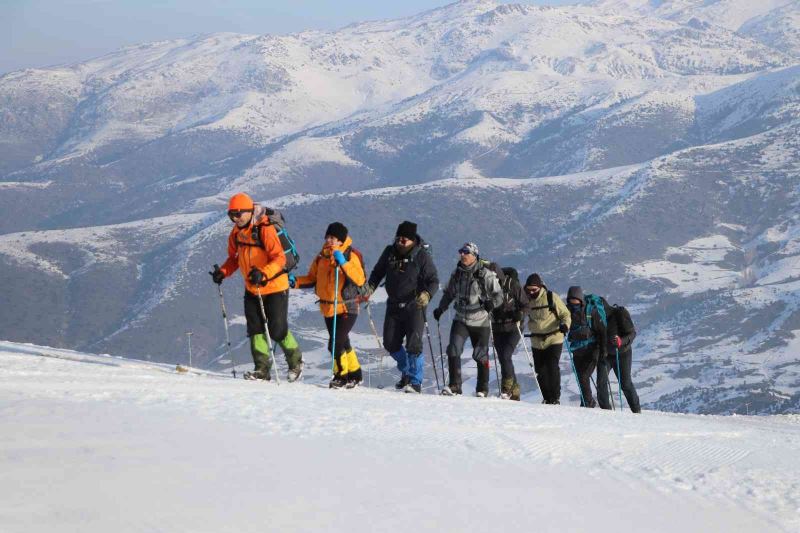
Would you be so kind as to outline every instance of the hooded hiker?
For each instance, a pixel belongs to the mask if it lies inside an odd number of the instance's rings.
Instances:
[[[636,331],[628,310],[622,306],[614,305],[608,309],[607,324],[607,336],[608,340],[607,357],[598,360],[597,374],[598,402],[602,408],[607,409],[611,408],[608,395],[608,376],[609,368],[613,370],[616,375],[632,413],[641,413],[639,398],[632,380],[631,372],[632,366],[632,343],[636,336]]]
[[[224,278],[233,274],[237,269],[241,271],[245,284],[244,309],[251,352],[255,367],[253,372],[245,373],[247,378],[269,380],[272,365],[271,348],[266,333],[282,347],[289,370],[287,378],[289,382],[297,380],[302,373],[303,363],[301,351],[288,326],[288,292],[289,286],[285,253],[275,228],[270,221],[265,208],[257,204],[245,193],[237,193],[229,200],[228,215],[234,224],[228,239],[228,258],[222,266],[214,265],[214,270],[210,273],[214,282],[220,285]]]
[[[348,230],[341,222],[334,222],[327,227],[324,246],[311,264],[307,275],[298,277],[293,285],[298,288],[307,288],[314,287],[319,300],[320,311],[324,318],[329,335],[328,349],[332,354],[334,361],[333,378],[329,384],[330,388],[354,388],[362,382],[362,371],[356,354],[350,343],[349,334],[357,319],[362,290],[365,280],[364,268],[359,253],[352,245],[352,240],[348,234]]]
[[[573,286],[568,289],[567,306],[571,314],[571,323],[567,340],[569,344],[569,349],[574,361],[574,368],[580,389],[581,401],[581,406],[593,408],[597,405],[592,395],[590,383],[591,377],[600,358],[605,359],[607,355],[607,339],[605,302],[597,296],[584,294],[581,286]]]
[[[489,368],[490,314],[492,310],[502,304],[503,294],[496,275],[479,257],[479,251],[476,244],[470,242],[464,244],[459,250],[460,259],[448,282],[438,307],[432,312],[437,322],[453,301],[456,315],[451,327],[449,343],[447,349],[449,372],[449,385],[442,390],[442,395],[458,395],[462,394],[461,357],[467,337],[471,340],[473,348],[473,358],[479,367],[475,394],[480,397],[488,396]]]
[[[537,380],[543,396],[543,404],[560,404],[561,378],[559,363],[565,334],[569,331],[571,320],[569,311],[559,296],[546,287],[539,274],[535,273],[526,278],[525,291],[529,300],[525,313],[528,319],[528,327],[531,338],[532,353]]]
[[[370,275],[367,290],[370,295],[386,277],[385,287],[388,297],[383,332],[383,343],[385,348],[395,360],[402,377],[394,387],[410,392],[420,393],[423,380],[423,336],[426,309],[439,284],[437,271],[426,245],[417,233],[417,225],[405,220],[398,226],[393,244],[386,247]]]

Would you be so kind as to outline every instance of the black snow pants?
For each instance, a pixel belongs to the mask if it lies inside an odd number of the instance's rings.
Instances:
[[[620,368],[618,371],[616,352],[610,354],[604,359],[598,360],[597,371],[597,399],[601,408],[606,409],[610,409],[609,392],[608,388],[609,380],[609,369],[613,369],[621,386],[623,393],[632,412],[637,413],[641,412],[639,398],[632,380],[632,350],[628,349],[619,352],[619,364]]]
[[[541,350],[532,348],[532,352],[537,380],[545,403],[550,404],[554,404],[560,402],[561,387],[560,358],[563,346],[562,343],[558,343]]]
[[[383,326],[383,341],[385,349],[391,354],[400,350],[405,340],[406,353],[417,355],[423,353],[423,339],[425,319],[424,309],[419,308],[413,301],[404,305],[388,304]]]
[[[473,349],[472,358],[478,363],[478,381],[475,392],[488,392],[489,369],[488,364],[488,348],[490,336],[490,325],[479,327],[468,326],[460,321],[453,321],[450,332],[449,343],[447,349],[449,372],[449,387],[453,392],[460,393],[462,389],[461,366],[461,358],[467,338],[470,339]]]
[[[581,406],[594,408],[597,404],[592,394],[591,385],[591,378],[597,365],[599,348],[594,344],[579,349],[572,353],[575,369],[579,383],[581,398]]]

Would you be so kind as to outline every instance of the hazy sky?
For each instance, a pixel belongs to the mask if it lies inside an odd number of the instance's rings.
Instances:
[[[451,3],[451,0],[406,0],[400,1],[352,0],[234,0],[215,2],[196,0],[0,0],[0,74],[28,67],[42,67],[88,59],[130,44],[222,31],[261,34],[290,33],[307,29],[334,29],[358,21],[402,17]],[[518,0],[516,2],[545,5],[562,5],[576,0]]]

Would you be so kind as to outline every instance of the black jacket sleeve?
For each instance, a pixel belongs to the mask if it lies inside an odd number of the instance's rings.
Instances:
[[[518,280],[512,280],[511,285],[511,293],[516,303],[517,321],[522,321],[526,310],[530,304],[530,300],[526,292]]]
[[[618,320],[618,324],[619,336],[622,341],[622,345],[621,350],[627,350],[631,348],[632,343],[636,336],[636,331],[631,316],[626,308],[622,307],[617,312],[619,313]]]
[[[438,273],[434,263],[429,253],[422,250],[419,253],[420,262],[419,283],[418,282],[419,292],[427,291],[431,298],[439,289],[439,284]]]
[[[368,284],[376,290],[386,274],[388,262],[388,258],[391,251],[391,246],[387,246],[384,250],[375,266],[374,267],[368,279]]]

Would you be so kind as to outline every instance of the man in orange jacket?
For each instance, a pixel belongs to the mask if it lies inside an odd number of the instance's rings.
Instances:
[[[288,301],[289,281],[284,268],[286,261],[285,254],[276,230],[270,223],[263,207],[256,204],[246,193],[237,193],[229,201],[228,215],[234,224],[228,239],[228,258],[220,269],[216,264],[211,274],[214,282],[219,284],[238,269],[243,274],[245,285],[244,306],[248,335],[255,368],[254,372],[245,374],[245,378],[270,380],[270,372],[272,365],[271,348],[265,334],[266,330],[262,314],[262,303],[267,320],[267,326],[270,337],[278,342],[284,352],[289,369],[287,380],[291,382],[296,381],[302,373],[303,366],[302,355],[297,342],[288,328]]]

